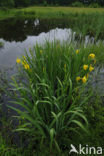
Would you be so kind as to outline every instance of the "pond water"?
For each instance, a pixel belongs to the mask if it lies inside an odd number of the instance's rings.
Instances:
[[[15,65],[16,58],[21,55],[25,54],[25,50],[29,51],[28,50],[29,48],[35,46],[36,43],[43,44],[46,40],[51,41],[52,41],[55,39],[62,41],[67,41],[70,43],[71,41],[75,41],[76,37],[75,35],[76,33],[71,30],[70,27],[70,22],[66,20],[58,19],[48,20],[50,19],[40,19],[42,20],[36,19],[17,19],[13,18],[15,19],[11,19],[0,21],[0,42],[4,42],[4,46],[0,48],[0,68],[7,67],[7,68],[12,67]],[[94,42],[94,38],[89,38],[89,36],[87,36],[86,35],[85,40],[86,45],[88,42]]]
[[[70,29],[70,22],[65,19],[66,20],[58,19],[57,20],[51,19],[52,20],[46,19],[21,19],[8,19],[6,20],[0,21],[0,42],[3,42],[5,46],[1,47],[0,48],[0,70],[3,69],[3,71],[6,67],[6,73],[9,79],[9,76],[10,78],[12,74],[15,73],[15,69],[14,67],[16,63],[16,58],[20,56],[25,54],[25,50],[29,51],[28,50],[29,48],[33,48],[33,45],[34,47],[36,43],[43,44],[44,44],[46,40],[51,41],[52,41],[55,39],[62,41],[60,42],[67,41],[70,43],[72,41],[77,44],[78,40],[83,40],[86,46],[89,43],[94,43],[94,39],[93,37],[85,36],[84,40],[80,35],[78,37],[75,32],[72,31],[72,29]],[[102,90],[101,86],[103,86],[104,84],[103,80],[101,84],[99,84],[99,81],[94,81],[99,79],[98,78],[97,76],[94,80],[93,85],[94,90],[96,86],[96,89],[99,85],[100,90],[99,88],[100,92]],[[8,104],[8,98],[5,94],[2,98],[4,105],[5,106]],[[102,70],[100,76],[101,80],[103,79],[104,75],[104,70]],[[12,67],[11,69],[9,68]],[[5,111],[5,107],[4,108]]]

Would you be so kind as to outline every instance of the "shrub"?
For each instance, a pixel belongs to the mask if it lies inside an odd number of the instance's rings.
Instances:
[[[46,0],[45,2],[44,0],[43,5],[46,6],[48,5]]]
[[[2,7],[14,7],[14,0],[7,0],[3,1],[3,0],[0,2]]]
[[[91,8],[99,8],[100,7],[98,3],[92,3],[88,6]]]
[[[73,2],[72,5],[72,7],[84,7],[83,3],[79,2]]]

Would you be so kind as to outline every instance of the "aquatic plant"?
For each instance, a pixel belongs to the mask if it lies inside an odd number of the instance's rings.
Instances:
[[[62,146],[68,147],[71,141],[71,137],[70,134],[75,132],[79,134],[81,130],[82,131],[87,132],[87,128],[88,124],[86,117],[83,113],[83,109],[82,105],[88,100],[89,96],[83,97],[81,96],[85,86],[88,78],[87,75],[89,73],[89,69],[84,70],[83,67],[84,64],[88,64],[88,67],[93,62],[95,58],[89,58],[90,52],[85,53],[84,49],[74,49],[71,45],[67,44],[61,44],[55,41],[52,43],[47,43],[42,47],[37,44],[34,50],[29,49],[29,54],[26,53],[26,57],[20,58],[22,59],[17,58],[17,63],[19,70],[22,69],[23,77],[24,80],[19,83],[14,77],[12,84],[14,88],[13,90],[16,96],[12,103],[22,106],[26,110],[17,109],[14,105],[14,107],[8,106],[15,110],[19,114],[18,118],[23,120],[23,124],[18,127],[15,131],[26,131],[34,137],[34,141],[38,141],[40,148],[41,145],[49,143],[50,149],[51,151],[54,146],[60,153]],[[25,69],[25,65],[29,67]],[[80,77],[78,80],[78,75]]]

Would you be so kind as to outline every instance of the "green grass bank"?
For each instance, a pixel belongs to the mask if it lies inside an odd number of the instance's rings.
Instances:
[[[62,15],[69,16],[67,15],[74,14],[81,14],[85,13],[83,14],[99,13],[104,13],[104,9],[102,8],[81,8],[75,7],[77,8],[71,7],[30,7],[26,8],[16,9],[11,9],[1,8],[0,11],[0,19],[6,19],[4,18],[14,17],[18,15],[19,17],[19,15],[24,16],[22,15],[27,16],[35,16],[41,18],[48,18],[53,17],[51,18],[57,17],[57,15],[61,16]]]
[[[62,21],[66,21],[70,23],[70,27],[74,32],[75,30],[78,34],[80,33],[83,35],[87,35],[94,36],[96,40],[97,39],[104,39],[104,12],[103,8],[80,8],[62,7],[27,7],[29,8],[13,9],[1,9],[0,12],[0,20],[10,18],[14,18],[12,17],[19,18],[39,18],[52,20],[53,23],[53,20],[57,20],[62,19]]]

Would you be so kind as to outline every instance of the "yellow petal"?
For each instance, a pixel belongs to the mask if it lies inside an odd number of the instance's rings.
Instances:
[[[85,83],[86,83],[87,79],[85,75],[82,79],[82,82]]]
[[[91,53],[90,55],[89,53],[89,58],[90,56],[93,60],[95,58],[95,54]]]
[[[16,61],[19,65],[21,62],[22,61],[18,58],[17,57]]]
[[[86,70],[88,69],[88,65],[83,65],[83,69]]]
[[[90,72],[94,70],[94,66],[93,68],[90,64],[89,70]]]
[[[80,53],[79,52],[78,48],[76,51],[76,54]]]

